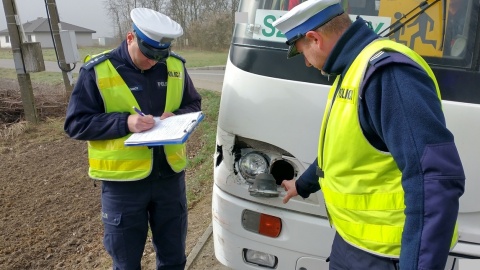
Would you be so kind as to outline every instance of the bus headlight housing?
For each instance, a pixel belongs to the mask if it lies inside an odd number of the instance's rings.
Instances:
[[[249,249],[244,249],[243,252],[244,260],[249,263],[256,264],[260,266],[271,268],[275,268],[276,267],[278,262],[278,258],[274,255],[258,251]]]
[[[255,178],[258,174],[264,173],[268,173],[269,166],[267,158],[259,152],[248,152],[240,158],[238,164],[238,168],[240,173],[244,179],[250,182],[253,182]]]

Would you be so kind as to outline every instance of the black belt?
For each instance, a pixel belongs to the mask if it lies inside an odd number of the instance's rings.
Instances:
[[[324,172],[321,168],[317,166],[316,171],[316,175],[321,178],[324,178]]]

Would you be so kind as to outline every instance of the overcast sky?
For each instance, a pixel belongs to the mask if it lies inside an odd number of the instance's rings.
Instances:
[[[104,8],[103,0],[55,0],[61,23],[62,22],[68,23],[96,31],[93,35],[93,38],[102,37],[109,37],[113,36],[113,28]],[[45,0],[15,0],[17,8],[22,24],[28,21],[32,21],[40,17],[47,18]],[[0,30],[3,30],[7,28],[3,2],[6,0],[2,0],[0,6]]]

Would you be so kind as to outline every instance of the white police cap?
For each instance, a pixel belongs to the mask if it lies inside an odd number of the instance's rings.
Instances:
[[[183,35],[183,30],[180,25],[169,17],[156,11],[146,8],[135,8],[129,13],[133,22],[133,28],[139,38],[141,39],[149,45],[157,49],[164,49],[169,47],[172,40]]]
[[[287,55],[287,59],[299,54],[295,46],[295,42],[304,36],[309,31],[315,30],[340,14],[344,13],[343,7],[341,5],[339,0],[308,0],[296,6],[274,22],[273,25],[285,35],[287,39],[287,43],[290,47]]]

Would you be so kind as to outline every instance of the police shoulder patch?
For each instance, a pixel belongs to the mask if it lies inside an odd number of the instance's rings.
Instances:
[[[109,53],[103,53],[105,54],[100,54],[92,58],[83,65],[82,68],[89,70],[96,65],[103,62],[111,57]]]
[[[369,66],[373,66],[376,68],[387,65],[392,63],[396,63],[411,64],[415,66],[418,66],[415,62],[406,55],[403,54],[399,52],[393,51],[380,51],[376,53],[369,59]]]
[[[363,90],[364,86],[368,81],[373,73],[380,68],[388,65],[394,63],[398,63],[407,64],[418,67],[418,68],[423,69],[419,65],[407,56],[399,52],[393,51],[385,51],[381,50],[374,54],[369,60],[367,69],[360,87],[359,95],[362,100],[364,94]]]
[[[376,53],[369,59],[369,65],[374,66],[378,63],[382,61],[382,60],[387,58],[390,57],[390,54],[384,51],[380,51]]]
[[[180,60],[184,63],[186,63],[186,60],[184,58],[172,51],[171,50],[170,56],[172,56]]]

